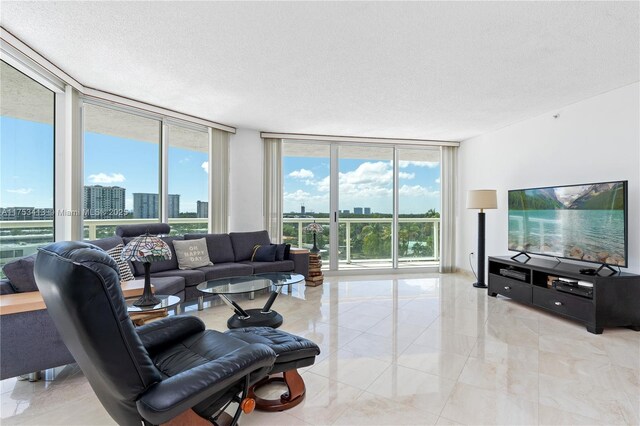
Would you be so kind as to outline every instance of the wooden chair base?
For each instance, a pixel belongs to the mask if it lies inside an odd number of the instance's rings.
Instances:
[[[299,373],[295,369],[286,372],[270,376],[255,384],[249,391],[249,397],[255,399],[256,403],[256,409],[258,410],[271,412],[288,410],[296,406],[304,400],[306,390],[304,382]],[[275,382],[282,382],[286,385],[288,390],[281,395],[279,399],[268,400],[259,397],[255,394],[255,390],[263,386]]]

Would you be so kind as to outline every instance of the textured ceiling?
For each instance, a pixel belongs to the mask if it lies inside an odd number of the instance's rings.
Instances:
[[[448,140],[461,140],[639,81],[639,2],[158,2],[1,2],[0,24],[85,85],[230,125],[267,131]]]

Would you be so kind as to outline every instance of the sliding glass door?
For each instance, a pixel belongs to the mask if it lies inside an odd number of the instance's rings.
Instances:
[[[398,267],[430,266],[439,262],[440,187],[440,149],[425,149],[397,148],[398,166]]]
[[[288,142],[283,144],[283,159],[282,163],[283,173],[283,242],[289,243],[293,246],[311,248],[313,244],[313,234],[305,231],[305,227],[314,222],[323,224],[323,233],[316,233],[316,241],[324,260],[323,269],[329,269],[330,239],[330,145],[321,143],[315,144]]]
[[[372,269],[389,268],[393,266],[393,247],[392,243],[393,225],[394,187],[393,147],[379,147],[344,145],[339,147],[338,154],[339,173],[337,189],[338,197],[337,221],[338,225],[338,269],[356,269],[368,268]]]
[[[323,231],[315,236],[322,255],[323,269],[340,270],[367,270],[435,266],[439,265],[440,223],[440,148],[332,143],[318,141],[284,141],[283,146],[283,241],[298,247],[312,248],[314,235],[305,232],[305,227],[314,221],[323,225]]]

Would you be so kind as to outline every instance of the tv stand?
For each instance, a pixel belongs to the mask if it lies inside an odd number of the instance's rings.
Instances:
[[[523,255],[526,256],[527,260],[526,260],[522,263],[527,263],[531,258],[532,257],[525,252],[519,252],[519,253],[511,257],[510,258],[510,259],[515,260],[517,260],[517,258]]]
[[[604,263],[600,265],[600,267],[596,270],[595,274],[598,275],[601,270],[605,268],[607,268],[613,273],[608,275],[611,276],[617,274],[618,272],[609,265],[605,263]]]
[[[640,275],[625,273],[617,273],[607,276],[580,274],[581,265],[566,262],[560,263],[546,259],[531,258],[524,263],[506,256],[502,257],[489,257],[488,295],[495,297],[499,294],[524,304],[533,306],[564,317],[578,321],[584,324],[589,332],[600,335],[605,327],[629,327],[636,331],[640,331],[640,310],[637,306],[640,301]],[[558,290],[552,286],[553,281],[561,278],[580,281],[592,284],[593,291],[591,296]],[[521,272],[519,279],[515,273],[504,277],[500,272],[501,268]]]

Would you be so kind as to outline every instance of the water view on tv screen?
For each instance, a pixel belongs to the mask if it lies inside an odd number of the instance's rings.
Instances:
[[[510,250],[540,254],[622,266],[627,267],[626,251],[626,182],[603,183],[531,189],[515,190],[509,191],[509,225],[508,234]]]

